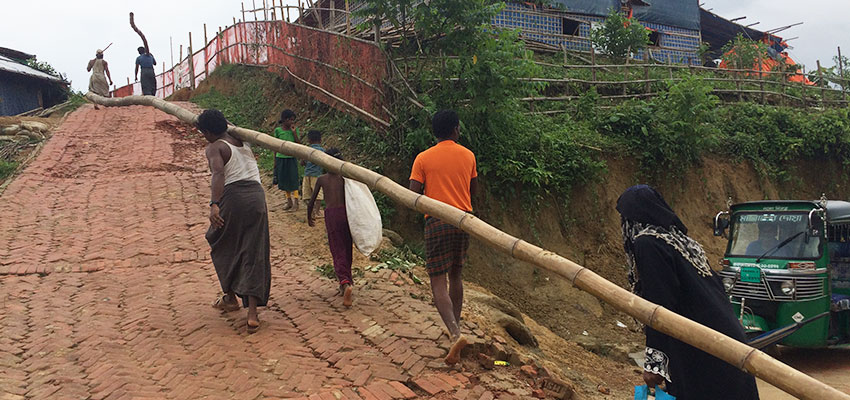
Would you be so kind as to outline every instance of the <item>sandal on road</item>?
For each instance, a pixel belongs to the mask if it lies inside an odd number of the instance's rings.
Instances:
[[[238,302],[228,302],[226,293],[225,295],[220,296],[216,299],[212,305],[215,308],[225,312],[230,312],[239,310],[241,308]]]
[[[257,325],[252,325],[251,321],[252,322],[249,318],[246,322],[247,333],[252,334],[256,332],[260,327],[262,323],[258,320],[256,321]]]

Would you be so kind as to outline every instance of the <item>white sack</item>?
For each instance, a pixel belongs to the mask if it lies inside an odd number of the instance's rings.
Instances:
[[[358,251],[368,256],[380,246],[382,239],[382,223],[379,210],[370,189],[363,183],[350,179],[344,178],[345,202],[347,217],[353,241]]]

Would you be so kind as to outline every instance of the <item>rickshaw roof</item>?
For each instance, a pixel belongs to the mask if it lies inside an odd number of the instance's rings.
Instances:
[[[827,218],[830,223],[850,222],[850,202],[837,200],[826,200],[826,208]],[[821,205],[821,201],[793,200],[768,200],[764,201],[755,201],[740,203],[732,205],[733,210],[743,207],[762,206],[790,206],[807,207],[815,208]]]

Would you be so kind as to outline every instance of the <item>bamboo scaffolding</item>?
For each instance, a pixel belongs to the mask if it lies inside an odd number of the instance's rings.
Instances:
[[[504,233],[471,214],[406,189],[389,178],[352,163],[339,160],[311,147],[277,139],[264,133],[230,125],[227,132],[240,139],[270,150],[312,162],[328,170],[361,182],[391,198],[396,202],[416,211],[434,216],[461,229],[480,241],[517,259],[531,263],[556,274],[576,286],[635,318],[649,327],[694,346],[770,383],[798,398],[816,400],[850,400],[850,396],[839,391],[780,362],[761,351],[647,301],[605,279],[588,269],[556,254]],[[147,105],[175,116],[185,123],[195,124],[198,116],[176,105],[151,96],[131,96],[112,100],[87,92],[86,96],[90,101],[107,106]]]

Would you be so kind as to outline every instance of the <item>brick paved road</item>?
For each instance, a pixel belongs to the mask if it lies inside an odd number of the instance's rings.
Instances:
[[[344,310],[333,283],[319,276],[312,266],[328,262],[312,259],[292,231],[302,230],[295,215],[272,214],[273,282],[271,305],[260,313],[264,327],[254,335],[246,334],[244,311],[222,314],[209,305],[219,289],[203,237],[207,224],[208,175],[198,136],[164,113],[145,107],[115,108],[97,111],[86,105],[68,118],[29,168],[0,197],[0,399],[149,399],[227,398],[394,399],[420,396],[465,399],[522,396],[531,392],[521,380],[485,379],[469,371],[448,370],[441,361],[448,344],[431,304],[410,296],[423,290],[387,271],[359,280],[355,306]],[[280,201],[270,196],[270,207],[278,207]],[[486,382],[498,382],[498,388],[488,387]],[[466,329],[481,334],[473,324]]]

